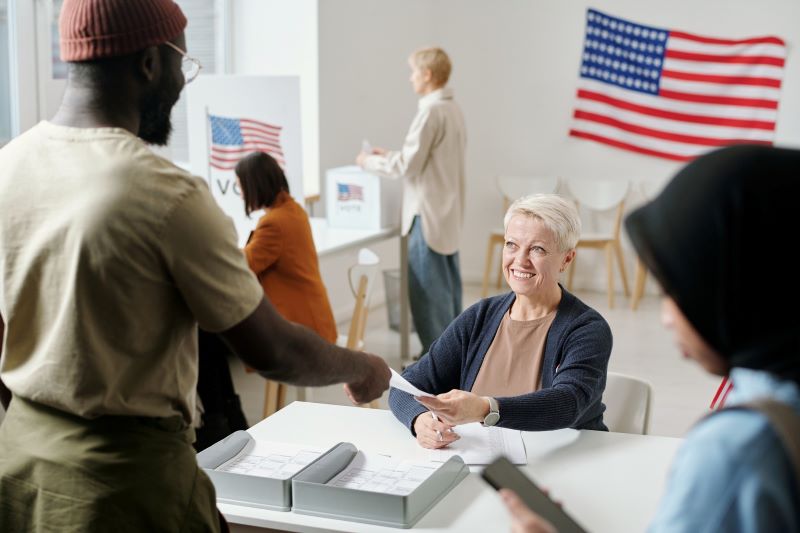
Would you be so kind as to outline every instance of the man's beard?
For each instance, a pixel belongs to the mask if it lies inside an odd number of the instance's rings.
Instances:
[[[144,95],[141,101],[140,122],[138,136],[144,141],[149,144],[160,146],[166,146],[172,131],[171,111],[178,98],[179,92],[174,90],[165,79],[161,85],[151,92]]]

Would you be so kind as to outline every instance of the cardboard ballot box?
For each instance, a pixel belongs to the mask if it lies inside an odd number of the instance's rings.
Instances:
[[[367,172],[357,166],[348,166],[329,169],[326,173],[326,210],[329,227],[374,230],[399,225],[402,196],[402,182],[398,179],[383,178]]]

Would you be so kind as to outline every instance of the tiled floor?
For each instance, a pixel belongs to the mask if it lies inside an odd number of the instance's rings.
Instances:
[[[614,345],[609,370],[639,377],[650,382],[654,389],[654,409],[651,415],[650,434],[669,436],[682,436],[693,423],[704,414],[719,382],[719,378],[708,375],[692,362],[684,360],[674,347],[670,333],[660,325],[659,302],[656,297],[644,297],[637,312],[631,311],[627,300],[620,295],[615,308],[609,311],[605,293],[577,292],[578,296],[601,313],[610,324],[614,337]],[[385,357],[391,367],[399,370],[401,366],[399,354],[400,335],[388,328],[385,306],[370,310],[365,342],[367,350]],[[260,376],[245,373],[241,362],[232,360],[232,372],[237,390],[241,397],[247,419],[252,424],[261,419],[264,385]],[[307,400],[311,401],[349,405],[340,385],[307,390]],[[480,286],[467,285],[464,294],[465,305],[470,305],[480,297]],[[411,353],[419,352],[420,347],[418,339],[412,335]],[[347,324],[339,324],[340,331],[347,331]],[[381,400],[381,406],[386,407],[386,393]],[[289,402],[294,398],[294,391],[289,391]]]

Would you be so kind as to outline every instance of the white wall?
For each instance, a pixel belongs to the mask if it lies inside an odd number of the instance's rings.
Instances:
[[[323,169],[354,163],[363,138],[369,139],[373,146],[398,147],[402,142],[417,108],[417,99],[410,87],[407,59],[412,50],[422,45],[436,43],[437,23],[430,14],[433,3],[429,0],[378,1],[360,0],[320,1],[319,9],[320,162]]]
[[[319,192],[319,133],[317,125],[319,121],[319,110],[317,0],[232,0],[231,30],[232,62],[231,74],[295,75],[301,78],[301,115],[303,142],[304,191],[307,196]]]
[[[11,138],[11,108],[10,75],[9,77],[10,67],[9,61],[8,20],[6,14],[4,2],[0,2],[0,143]]]
[[[433,43],[443,46],[454,60],[452,83],[466,116],[469,139],[467,162],[469,188],[464,237],[461,244],[461,263],[465,280],[480,280],[489,231],[500,224],[502,207],[491,178],[499,174],[553,173],[567,177],[616,177],[664,182],[680,167],[676,163],[630,153],[567,136],[575,93],[587,2],[504,1],[467,0],[407,1],[339,0],[319,3],[320,91],[320,164],[325,168],[351,162],[364,136],[375,145],[399,146],[415,111],[415,100],[408,82],[407,54],[418,46]],[[595,0],[590,6],[639,22],[715,36],[737,38],[776,33],[790,44],[776,136],[779,144],[800,146],[800,61],[797,57],[795,38],[800,17],[800,3],[795,0],[748,1],[706,0],[702,2],[683,0],[660,3],[637,0]],[[575,286],[604,289],[605,269],[602,254],[583,250]],[[637,191],[628,195],[631,207],[643,201]],[[633,274],[633,252],[627,251],[629,282]]]

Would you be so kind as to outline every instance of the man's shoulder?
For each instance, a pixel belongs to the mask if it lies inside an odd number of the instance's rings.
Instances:
[[[124,179],[129,180],[132,187],[142,188],[153,194],[161,194],[166,198],[174,196],[184,196],[192,192],[210,192],[207,181],[154,152],[143,143],[138,143],[134,140],[129,148],[121,157],[110,161],[113,168],[112,172]]]

